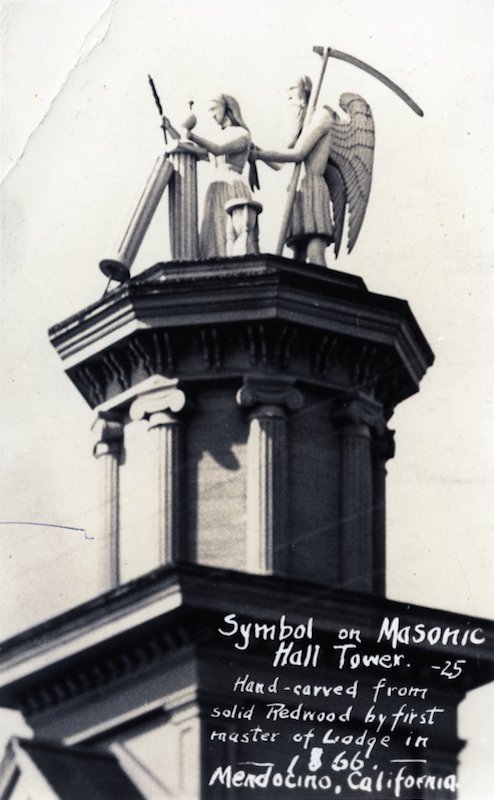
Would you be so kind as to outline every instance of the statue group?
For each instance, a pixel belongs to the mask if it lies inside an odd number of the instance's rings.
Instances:
[[[335,258],[340,250],[345,224],[348,229],[348,252],[353,249],[362,226],[371,190],[375,137],[372,112],[366,101],[356,93],[343,93],[340,98],[340,106],[346,114],[345,120],[328,105],[316,106],[329,55],[343,59],[370,73],[398,94],[420,116],[423,112],[404,92],[385,76],[357,59],[335,50],[314,48],[323,58],[318,82],[314,88],[309,76],[299,76],[288,88],[288,99],[293,115],[292,129],[286,137],[286,146],[273,149],[262,149],[254,144],[250,130],[243,117],[239,102],[230,94],[219,94],[209,102],[209,113],[218,127],[217,134],[206,137],[196,131],[196,117],[191,113],[178,128],[164,115],[152,79],[151,84],[161,115],[165,136],[202,153],[214,160],[214,174],[206,193],[199,237],[198,258],[203,259],[220,258],[241,253],[258,252],[257,231],[257,215],[263,207],[253,199],[252,191],[259,187],[256,165],[260,160],[276,170],[291,161],[295,166],[288,188],[286,205],[277,248],[279,255],[288,245],[297,261],[326,266],[326,249],[333,243]],[[162,193],[173,173],[165,155],[158,164],[129,228],[132,247],[123,249],[116,260],[101,262],[101,269],[111,278],[124,279]],[[241,247],[242,224],[238,231],[233,220],[239,210],[248,211],[242,218],[244,227]],[[248,179],[243,175],[249,169]]]
[[[374,147],[374,126],[370,108],[360,96],[346,94],[341,97],[342,108],[350,114],[350,122],[341,122],[337,114],[327,106],[320,108],[308,120],[307,115],[312,87],[311,79],[303,75],[288,88],[288,98],[294,113],[294,127],[286,148],[263,150],[253,144],[249,128],[243,119],[238,101],[230,95],[221,94],[210,101],[209,112],[220,129],[215,140],[207,139],[186,127],[181,135],[167,118],[163,118],[163,128],[178,140],[183,134],[192,142],[206,149],[215,161],[215,175],[207,191],[200,234],[200,258],[227,256],[227,224],[226,203],[234,199],[252,199],[251,191],[257,182],[251,170],[250,187],[242,176],[248,162],[262,161],[277,169],[287,161],[303,165],[304,173],[298,185],[290,213],[291,217],[286,244],[293,249],[295,259],[322,265],[326,265],[325,250],[334,241],[336,256],[341,242],[345,210],[348,205],[350,229],[349,250],[353,247],[365,212],[371,183]]]

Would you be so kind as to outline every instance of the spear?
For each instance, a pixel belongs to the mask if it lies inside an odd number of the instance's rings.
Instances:
[[[148,73],[148,79],[155,102],[159,112],[161,118],[163,115],[163,110],[160,99],[153,80],[151,76]],[[163,128],[165,143],[166,144],[168,143],[166,130],[167,129]]]

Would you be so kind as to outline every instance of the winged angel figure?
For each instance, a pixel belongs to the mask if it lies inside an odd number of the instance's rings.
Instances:
[[[349,121],[344,121],[328,106],[319,107],[310,118],[303,123],[311,89],[310,79],[303,77],[289,90],[289,99],[296,109],[298,129],[289,147],[280,151],[255,150],[255,157],[268,163],[303,162],[304,172],[295,196],[286,243],[294,249],[294,257],[299,260],[325,265],[325,250],[330,243],[334,242],[336,257],[340,250],[345,220],[348,213],[348,253],[354,246],[363,223],[371,186],[375,137],[372,113],[366,101],[357,94],[347,93],[340,95],[340,106],[349,115]]]

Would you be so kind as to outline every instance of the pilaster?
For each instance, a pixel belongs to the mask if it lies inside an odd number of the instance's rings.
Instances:
[[[249,427],[247,450],[247,570],[259,573],[269,573],[283,571],[284,554],[283,542],[286,505],[287,470],[286,414],[302,407],[303,399],[301,392],[294,388],[292,382],[266,377],[247,377],[237,395],[237,403],[248,413]]]
[[[347,394],[338,401],[333,417],[340,439],[339,510],[338,558],[339,568],[339,586],[353,590],[382,593],[383,589],[384,551],[385,532],[384,527],[384,512],[385,480],[383,443],[386,439],[387,431],[384,421],[382,407],[371,399],[356,392]],[[381,451],[375,451],[380,457],[373,461],[373,439],[376,435],[381,445]]]
[[[123,426],[121,422],[99,414],[91,427],[96,440],[93,449],[93,454],[98,461],[100,472],[98,483],[100,494],[98,521],[99,528],[98,537],[103,543],[103,551],[98,560],[102,574],[103,590],[111,588],[119,584],[118,552],[119,544],[119,464],[121,455],[123,434]]]
[[[178,557],[180,540],[181,520],[180,507],[182,483],[181,455],[182,447],[181,427],[179,415],[186,405],[185,393],[178,387],[178,381],[171,380],[168,385],[152,389],[139,395],[130,406],[129,415],[132,421],[146,420],[150,443],[150,448],[155,455],[156,462],[155,469],[149,477],[155,488],[153,492],[155,512],[156,527],[155,531],[158,544],[158,563],[163,564],[171,562]]]
[[[394,457],[395,452],[394,431],[387,429],[374,437],[372,444],[373,473],[373,588],[375,593],[384,596],[386,591],[386,477],[387,473],[386,464],[388,460]]]

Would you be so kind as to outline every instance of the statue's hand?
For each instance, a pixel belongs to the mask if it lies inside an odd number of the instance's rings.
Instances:
[[[261,149],[257,146],[253,144],[252,144],[250,148],[248,159],[249,163],[253,163],[260,158]]]
[[[170,120],[164,115],[162,117],[162,121],[161,128],[165,130],[166,131],[170,131],[172,127]]]

